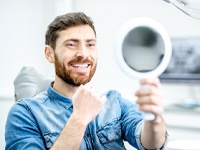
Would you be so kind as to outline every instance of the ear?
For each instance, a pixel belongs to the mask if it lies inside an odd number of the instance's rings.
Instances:
[[[54,51],[51,46],[47,45],[45,45],[45,49],[44,50],[46,59],[51,63],[54,63]]]

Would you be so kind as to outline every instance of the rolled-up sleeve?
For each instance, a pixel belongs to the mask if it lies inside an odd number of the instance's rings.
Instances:
[[[141,132],[144,125],[144,121],[142,121],[137,125],[136,129],[135,134],[137,144],[139,148],[139,150],[147,150],[142,146],[141,141]],[[166,135],[164,136],[166,136],[164,145],[160,148],[155,150],[165,150],[167,148],[168,134],[166,131]]]

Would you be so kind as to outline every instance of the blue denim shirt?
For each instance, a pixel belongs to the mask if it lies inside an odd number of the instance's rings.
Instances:
[[[15,103],[9,112],[6,124],[5,140],[6,142],[6,150],[43,150],[50,149],[62,130],[70,116],[73,110],[72,101],[56,92],[50,85],[47,90],[39,94],[33,98],[29,98],[23,99]],[[118,92],[114,91],[110,91],[105,94],[107,99],[103,107],[100,112],[95,119],[90,122],[86,129],[80,148],[80,150],[124,150],[125,148],[123,140],[127,141],[134,147],[142,150],[143,148],[140,142],[140,136],[142,124],[142,116],[136,105],[130,101],[123,99]]]

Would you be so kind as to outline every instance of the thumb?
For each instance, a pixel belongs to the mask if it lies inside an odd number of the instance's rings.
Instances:
[[[106,99],[107,99],[105,95],[102,95],[100,99],[101,99],[103,105],[105,103]]]
[[[77,93],[79,93],[81,90],[83,86],[82,83],[77,89],[75,93],[73,94],[72,99],[75,97],[76,97]]]

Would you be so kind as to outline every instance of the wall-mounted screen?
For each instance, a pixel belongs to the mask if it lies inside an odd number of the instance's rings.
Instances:
[[[172,45],[172,56],[169,64],[167,68],[161,76],[159,77],[161,81],[166,82],[200,82],[200,37],[196,37],[194,38],[173,38],[171,39]]]

